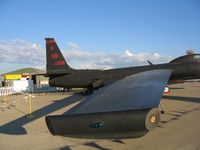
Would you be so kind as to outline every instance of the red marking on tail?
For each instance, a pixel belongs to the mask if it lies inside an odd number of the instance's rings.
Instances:
[[[48,40],[47,39],[46,44],[56,43],[55,40]]]
[[[54,62],[54,66],[58,66],[66,64],[64,60],[60,61],[56,61]]]
[[[57,59],[58,57],[58,53],[54,53],[56,54],[51,54],[51,58],[53,59]]]
[[[56,47],[52,46],[51,45],[50,50],[55,50],[55,48]]]

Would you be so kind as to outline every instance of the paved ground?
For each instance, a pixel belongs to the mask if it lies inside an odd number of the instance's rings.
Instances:
[[[8,97],[8,101],[20,100],[20,104],[15,104],[15,106],[0,112],[0,150],[72,150],[95,150],[124,149],[131,150],[129,149],[138,150],[180,150],[200,150],[200,83],[183,83],[185,84],[171,85],[171,94],[165,94],[162,99],[163,104],[166,112],[162,117],[159,126],[143,137],[135,139],[104,140],[89,140],[83,139],[65,138],[57,136],[52,136],[49,132],[44,121],[44,116],[48,114],[61,114],[78,103],[84,98],[80,95],[55,94],[39,95],[34,95],[36,96],[33,100],[33,115],[36,117],[32,119],[25,118],[29,110],[29,104],[23,99],[24,95],[16,96],[12,96]],[[2,101],[3,97],[0,97],[0,106],[4,105]]]

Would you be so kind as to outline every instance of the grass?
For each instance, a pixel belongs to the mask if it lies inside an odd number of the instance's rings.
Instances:
[[[23,68],[18,70],[17,70],[3,74],[3,75],[10,74],[15,74],[28,73],[32,73],[41,74],[47,72],[44,70],[42,70],[34,68]]]

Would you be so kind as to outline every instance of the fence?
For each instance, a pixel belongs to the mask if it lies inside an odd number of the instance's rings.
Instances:
[[[18,92],[14,90],[14,87],[1,87],[0,90],[0,96],[7,95],[9,95],[17,93]]]
[[[0,90],[0,96],[15,94],[22,93],[41,93],[45,92],[43,93],[54,92],[61,91],[62,89],[63,88],[51,87],[47,85],[35,85],[30,87],[29,87],[25,90],[15,90],[14,87],[1,87]]]
[[[22,92],[27,93],[33,93],[31,92],[35,93],[50,92],[54,92],[62,90],[60,89],[62,88],[52,87],[51,87],[47,85],[36,85],[29,87],[24,91]]]

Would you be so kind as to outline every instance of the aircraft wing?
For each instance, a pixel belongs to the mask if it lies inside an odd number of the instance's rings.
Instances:
[[[131,75],[124,78],[110,85],[104,87],[95,92],[80,103],[76,106],[62,115],[50,116],[46,116],[46,122],[48,127],[50,131],[53,135],[58,135],[74,137],[85,138],[124,138],[135,137],[140,136],[146,134],[150,130],[154,128],[158,125],[160,119],[160,115],[159,110],[155,109],[159,104],[165,87],[167,83],[172,71],[167,69],[161,69],[155,70],[147,71]]]
[[[92,113],[102,112],[117,111],[132,110],[152,108],[157,107],[159,103],[163,93],[165,87],[168,81],[170,74],[171,74],[171,70],[154,70],[150,71],[147,71],[135,74],[128,76],[127,77],[116,82],[97,91],[91,96],[85,99],[84,101],[67,112],[67,114],[71,114]]]

